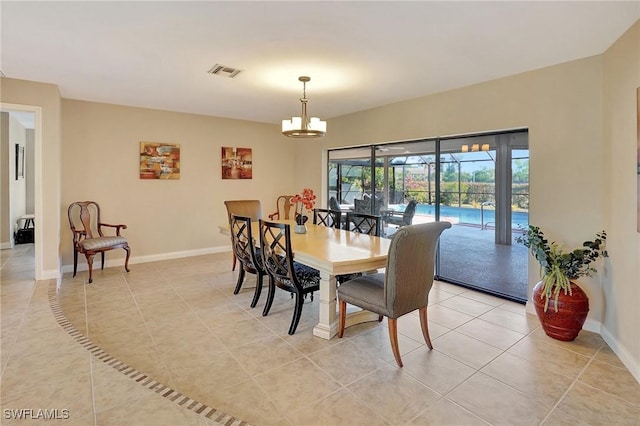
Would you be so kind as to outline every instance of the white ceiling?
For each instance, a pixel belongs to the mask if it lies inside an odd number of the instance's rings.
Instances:
[[[307,86],[310,114],[325,119],[602,53],[640,17],[640,1],[499,2],[423,1],[336,2],[154,1],[132,2],[13,2],[1,0],[1,69],[7,77],[58,84],[62,97],[274,123],[299,113],[302,88],[298,75],[312,76]],[[244,70],[234,79],[210,75],[206,72],[216,63]]]

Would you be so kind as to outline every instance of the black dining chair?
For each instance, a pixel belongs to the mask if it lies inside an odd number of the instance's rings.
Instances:
[[[375,236],[380,236],[380,216],[349,212],[346,216],[346,229],[353,232]],[[339,286],[344,282],[357,277],[362,276],[362,273],[358,272],[354,273],[346,274],[336,276],[336,281]]]
[[[263,312],[263,316],[267,315],[272,305],[277,287],[289,292],[295,296],[295,308],[288,332],[289,336],[294,334],[301,318],[304,300],[307,294],[311,294],[311,301],[313,301],[313,292],[319,290],[320,284],[320,275],[318,270],[294,261],[294,255],[291,243],[291,230],[289,224],[260,220],[260,242],[263,265],[269,276],[269,287],[267,299]]]
[[[232,214],[231,217],[231,234],[233,250],[240,265],[239,273],[235,289],[233,294],[238,294],[243,284],[246,273],[247,272],[257,275],[257,281],[253,299],[250,306],[254,309],[260,297],[263,284],[263,277],[268,274],[263,267],[260,249],[256,247],[256,242],[252,235],[251,218]]]
[[[341,212],[333,210],[317,208],[313,210],[313,224],[314,224],[341,229]]]

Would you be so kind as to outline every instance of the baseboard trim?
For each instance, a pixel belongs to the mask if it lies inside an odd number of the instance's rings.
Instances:
[[[130,257],[129,264],[131,265],[140,263],[144,263],[182,258],[210,254],[228,252],[232,251],[230,246],[219,246],[200,249],[164,253],[160,254],[134,257]],[[110,260],[106,258],[105,267],[110,267],[123,266],[125,261],[124,258]],[[84,257],[80,255],[78,261],[78,271],[84,271],[88,270],[88,266]],[[63,273],[73,272],[73,264],[68,265],[63,265],[62,269]],[[100,264],[99,256],[94,257],[94,268]]]
[[[13,248],[13,244],[10,240],[9,242],[0,243],[0,249],[9,249]]]
[[[605,326],[601,326],[600,333],[604,340],[620,359],[637,381],[640,383],[640,360],[634,358],[632,355],[624,346],[620,345],[618,341],[615,337]]]

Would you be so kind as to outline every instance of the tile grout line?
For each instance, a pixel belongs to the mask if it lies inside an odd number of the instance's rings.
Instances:
[[[235,417],[208,406],[184,395],[166,386],[113,357],[96,345],[89,339],[77,330],[66,318],[57,300],[56,287],[55,283],[50,283],[48,295],[50,307],[58,324],[77,342],[88,351],[100,360],[146,388],[179,405],[180,406],[205,417],[211,419],[214,414],[218,413],[214,420],[229,426],[250,426],[250,424]],[[190,403],[185,406],[188,401]]]

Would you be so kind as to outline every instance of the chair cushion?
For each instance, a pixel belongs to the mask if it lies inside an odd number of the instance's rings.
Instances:
[[[127,242],[126,238],[119,236],[105,236],[107,237],[102,237],[86,239],[81,241],[81,245],[84,250],[98,250],[115,246],[128,243]]]
[[[362,276],[341,284],[337,290],[339,299],[348,303],[353,304],[362,308],[385,316],[389,316],[389,311],[385,306],[385,298],[384,287],[385,273],[377,273]]]

